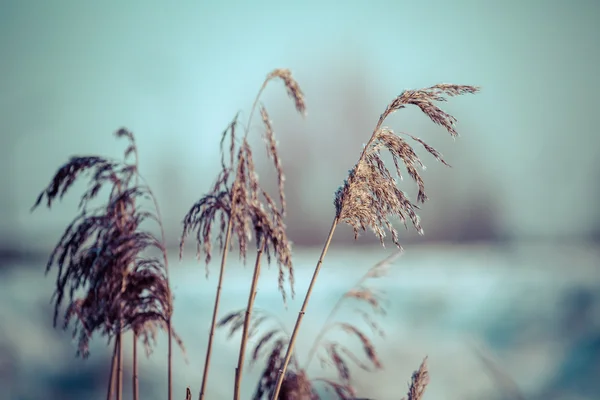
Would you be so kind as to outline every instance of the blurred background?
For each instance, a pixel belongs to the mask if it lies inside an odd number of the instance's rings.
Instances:
[[[420,210],[425,236],[401,229],[405,252],[382,284],[390,297],[385,339],[376,342],[386,370],[376,374],[357,371],[358,395],[382,400],[402,398],[412,372],[428,354],[431,380],[425,399],[600,399],[600,206],[600,140],[594,122],[598,106],[600,47],[600,3],[593,1],[400,1],[190,1],[24,2],[4,0],[0,6],[0,399],[91,399],[104,397],[110,354],[102,337],[95,342],[90,360],[76,359],[69,332],[53,329],[50,299],[55,271],[43,278],[48,253],[76,212],[78,194],[73,192],[51,211],[29,209],[56,169],[72,155],[97,154],[119,158],[125,145],[111,136],[120,126],[132,130],[138,140],[141,172],[154,189],[161,206],[174,269],[175,322],[187,347],[188,364],[178,355],[175,396],[183,399],[186,385],[199,389],[216,277],[214,264],[208,281],[191,245],[180,263],[176,259],[183,215],[210,187],[219,168],[219,142],[223,130],[239,110],[244,121],[261,83],[273,68],[290,68],[305,94],[309,115],[299,118],[279,81],[269,85],[262,98],[273,122],[287,179],[288,233],[294,244],[298,295],[303,294],[334,214],[332,196],[356,161],[383,109],[402,90],[426,87],[441,82],[482,86],[481,94],[453,98],[442,107],[459,119],[457,141],[415,109],[406,109],[392,116],[386,125],[418,136],[442,152],[452,169],[421,153],[428,168],[423,174],[430,199]],[[302,328],[299,346],[309,346],[334,302],[368,267],[393,252],[391,244],[383,250],[370,232],[355,241],[349,227],[338,229]],[[229,398],[239,340],[218,336],[209,396]],[[142,362],[141,390],[147,399],[164,399],[166,380],[163,337],[153,357]],[[224,289],[222,313],[245,306],[251,272],[232,259]],[[264,275],[257,301],[292,326],[302,297],[282,307],[272,271]],[[260,140],[261,128],[257,118],[254,131],[255,157],[262,181],[272,189],[274,176]],[[260,370],[249,372],[243,386],[250,394]],[[416,187],[406,179],[402,187],[415,200]],[[309,374],[331,376],[314,363]]]

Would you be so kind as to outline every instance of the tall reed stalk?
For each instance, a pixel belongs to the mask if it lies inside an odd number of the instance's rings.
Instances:
[[[134,331],[132,343],[133,347],[132,358],[133,363],[132,380],[133,400],[139,400],[139,386],[138,363],[138,357],[137,350],[138,352],[137,340],[137,336]]]
[[[386,118],[394,112],[404,108],[408,105],[414,105],[420,108],[434,123],[443,126],[454,138],[458,134],[454,127],[457,120],[435,105],[433,101],[446,101],[445,97],[477,92],[479,88],[463,85],[439,84],[425,89],[405,91],[390,103],[379,119],[368,142],[365,146],[357,162],[342,186],[336,191],[335,201],[336,213],[312,277],[290,338],[283,364],[280,370],[272,400],[277,400],[296,341],[300,325],[304,317],[309,300],[324,258],[327,252],[337,225],[341,222],[345,222],[352,226],[357,237],[359,231],[370,227],[383,244],[386,229],[391,233],[394,244],[400,247],[397,231],[393,227],[389,218],[396,215],[406,225],[407,216],[419,233],[423,231],[415,211],[419,207],[408,200],[404,192],[397,189],[397,182],[387,168],[380,156],[382,149],[387,149],[392,156],[398,177],[401,177],[400,160],[404,163],[408,173],[418,186],[417,202],[424,202],[427,198],[424,191],[424,183],[415,166],[425,167],[410,145],[391,130],[382,126]],[[404,134],[419,143],[438,160],[446,164],[439,153],[420,139],[411,135]]]
[[[107,393],[107,400],[113,399],[115,382],[114,379],[116,375],[116,360],[119,344],[118,345],[118,339],[114,341],[113,352],[111,359],[111,363]]]
[[[210,330],[209,335],[205,361],[199,399],[204,400],[206,387],[210,362],[211,361],[212,347],[219,305],[225,267],[228,251],[223,250],[222,255],[221,264],[216,292],[214,305]],[[229,249],[229,244],[233,223],[231,217],[228,222],[224,245],[225,249]]]
[[[124,332],[133,331],[133,400],[139,400],[138,339],[144,345],[147,355],[151,352],[157,330],[166,330],[168,335],[168,400],[172,400],[173,383],[172,356],[173,338],[183,350],[183,343],[172,327],[173,304],[164,228],[156,198],[139,173],[137,147],[133,133],[120,128],[115,135],[129,141],[122,161],[96,156],[74,156],[61,166],[38,197],[32,210],[46,200],[48,208],[63,196],[82,175],[88,178],[88,187],[81,196],[78,214],[67,227],[48,259],[46,273],[54,266],[58,269],[54,297],[54,326],[67,301],[63,317],[65,330],[73,323],[73,334],[79,338],[77,355],[89,356],[89,340],[95,333],[107,337],[113,348],[106,400],[122,399]],[[248,341],[259,324],[267,319],[263,314],[257,317],[254,308],[263,259],[270,263],[273,255],[278,266],[278,287],[286,303],[285,274],[294,297],[294,275],[290,243],[283,220],[286,213],[283,170],[272,125],[266,109],[259,101],[269,82],[278,79],[282,81],[298,112],[305,116],[304,94],[288,69],[274,69],[264,80],[253,102],[246,125],[238,123],[238,114],[223,133],[220,146],[222,167],[210,192],[195,203],[184,218],[180,247],[181,259],[186,236],[195,231],[198,257],[204,251],[207,276],[212,254],[212,227],[217,224],[219,249],[222,253],[199,399],[205,399],[216,326],[232,324],[231,334],[241,329],[240,347],[235,374],[233,400],[240,400],[244,365]],[[425,167],[405,137],[418,143],[441,163],[448,165],[439,152],[419,138],[403,132],[396,133],[382,125],[391,114],[410,105],[416,106],[434,122],[456,137],[456,119],[435,104],[449,97],[478,92],[477,86],[438,84],[425,89],[404,91],[386,107],[354,166],[335,195],[335,214],[291,334],[280,327],[264,333],[252,351],[250,362],[256,361],[262,348],[272,346],[267,364],[257,388],[255,398],[270,394],[272,400],[288,396],[317,398],[310,382],[323,381],[341,398],[355,395],[344,355],[357,362],[352,352],[337,343],[328,342],[325,348],[341,379],[341,384],[325,378],[309,380],[306,371],[328,329],[336,326],[360,339],[367,358],[376,369],[382,367],[371,340],[352,324],[330,322],[345,297],[367,301],[376,312],[380,304],[370,290],[361,286],[364,279],[380,276],[381,268],[390,258],[373,267],[335,306],[309,352],[305,367],[301,369],[294,355],[296,340],[317,278],[337,227],[342,222],[353,227],[355,238],[369,227],[383,244],[387,231],[396,246],[400,248],[398,233],[390,220],[395,216],[407,227],[408,219],[420,235],[424,233],[416,212],[427,199],[424,182],[416,167]],[[246,265],[248,246],[253,240],[256,247],[255,263],[246,308],[217,321],[227,258],[236,240],[240,258]],[[273,162],[277,175],[279,204],[260,186],[248,138],[253,116],[260,109],[268,158]],[[420,400],[429,381],[426,358],[413,375],[407,400]],[[397,178],[402,179],[401,165],[416,183],[419,190],[414,204],[398,186]],[[147,219],[156,222],[161,231],[158,237],[140,227]],[[390,152],[396,173],[391,173],[381,157],[382,149]],[[103,189],[108,189],[107,199],[98,207],[93,206]],[[142,199],[152,201],[151,211],[143,207]],[[146,251],[159,251],[159,257],[147,256]],[[240,124],[244,133],[239,139],[235,132]],[[367,313],[363,313],[366,322],[374,327]],[[188,386],[185,399],[191,400],[192,394]],[[229,150],[224,144],[229,137]]]
[[[257,292],[257,288],[260,274],[261,262],[262,255],[265,247],[265,242],[262,240],[257,254],[253,274],[247,305],[245,313],[241,340],[237,366],[235,372],[234,395],[234,400],[240,400],[240,389],[241,383],[247,343],[249,334],[249,329],[252,313]]]
[[[257,252],[254,277],[258,280],[262,253],[265,252],[270,262],[272,251],[276,257],[279,268],[278,285],[285,302],[286,296],[283,286],[284,280],[284,268],[287,272],[293,297],[293,269],[291,259],[291,247],[286,234],[283,219],[285,211],[285,199],[283,189],[284,178],[272,127],[266,109],[261,105],[260,109],[265,129],[265,139],[268,155],[274,162],[278,177],[280,208],[267,192],[260,187],[253,160],[253,153],[248,141],[251,121],[261,95],[269,82],[277,78],[282,80],[299,113],[304,114],[305,108],[302,92],[288,69],[276,69],[266,77],[253,103],[240,145],[236,141],[237,115],[224,132],[221,141],[221,170],[211,191],[192,206],[183,221],[183,232],[180,244],[180,258],[182,254],[185,237],[196,230],[197,254],[204,250],[207,269],[211,258],[211,235],[212,225],[219,217],[220,227],[218,240],[222,257],[204,367],[199,399],[203,400],[205,396],[217,318],[227,254],[230,250],[232,238],[236,238],[239,246],[240,256],[245,264],[249,241],[254,237],[257,245]],[[239,399],[239,392],[243,371],[243,354],[236,369],[234,399]],[[229,163],[226,163],[224,144],[226,137],[230,136]],[[252,306],[252,291],[256,289],[256,282],[253,282],[248,307]],[[240,347],[244,347],[248,336],[242,336]]]

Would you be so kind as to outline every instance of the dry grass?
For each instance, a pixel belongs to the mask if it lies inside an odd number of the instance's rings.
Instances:
[[[373,266],[345,293],[338,300],[333,306],[321,329],[316,336],[301,367],[295,352],[291,357],[292,368],[287,373],[282,386],[280,397],[284,399],[297,398],[298,391],[309,395],[311,399],[317,400],[321,398],[316,391],[316,387],[321,386],[335,394],[340,399],[353,399],[356,393],[352,383],[351,366],[368,371],[374,371],[383,368],[371,337],[362,330],[357,324],[336,320],[337,314],[344,305],[353,306],[352,311],[358,315],[374,336],[384,337],[384,331],[375,317],[385,314],[383,294],[368,285],[371,280],[385,277],[388,269],[401,252],[397,252]],[[259,400],[265,396],[272,396],[285,355],[286,346],[290,337],[289,332],[277,317],[263,310],[256,310],[251,326],[251,335],[255,336],[261,331],[252,350],[251,362],[255,363],[262,358],[266,358],[266,364],[253,399]],[[244,309],[228,314],[219,321],[219,327],[229,328],[229,338],[241,329],[244,319]],[[322,368],[333,368],[337,375],[337,380],[320,377],[309,378],[307,373],[309,365],[316,356]],[[340,344],[337,339],[341,335],[349,335],[362,344],[362,355],[357,354],[345,346]]]
[[[264,138],[268,156],[273,160],[278,180],[280,206],[278,207],[273,199],[260,185],[255,169],[252,150],[248,140],[251,121],[261,95],[269,82],[277,78],[282,80],[299,113],[304,115],[305,109],[303,93],[289,71],[284,69],[276,69],[267,76],[256,97],[240,144],[236,143],[236,129],[238,125],[238,114],[223,133],[221,143],[221,170],[211,191],[192,206],[185,217],[180,249],[183,249],[185,237],[192,232],[196,232],[198,256],[203,249],[207,268],[211,258],[211,237],[213,225],[218,218],[219,224],[219,249],[222,253],[221,264],[200,394],[200,400],[204,398],[219,304],[227,253],[231,249],[232,236],[237,239],[240,256],[245,263],[248,249],[248,244],[254,237],[257,248],[257,252],[252,283],[244,319],[244,326],[236,374],[234,399],[239,400],[240,396],[239,390],[241,382],[248,331],[260,270],[262,253],[266,253],[269,263],[273,252],[276,258],[279,269],[278,287],[285,303],[287,294],[284,288],[285,272],[287,271],[292,297],[294,279],[291,255],[291,245],[287,237],[283,219],[286,209],[284,190],[284,176],[271,122],[265,107],[261,106],[260,110],[265,130]],[[228,163],[226,162],[224,144],[228,136],[230,141]]]
[[[434,104],[456,95],[476,93],[479,88],[463,85],[438,84],[425,89],[404,91],[389,104],[380,117],[358,160],[335,195],[335,216],[291,334],[268,312],[254,309],[263,254],[277,263],[279,274],[277,284],[285,303],[288,293],[284,285],[287,279],[290,294],[294,297],[294,279],[291,246],[284,222],[286,211],[283,164],[278,152],[273,126],[266,108],[259,103],[261,95],[271,81],[281,80],[298,112],[304,116],[306,112],[304,95],[288,69],[276,69],[267,75],[254,101],[245,125],[240,122],[238,113],[223,133],[221,143],[221,169],[210,191],[196,202],[184,217],[180,249],[181,256],[187,235],[195,234],[198,258],[204,253],[207,275],[215,241],[222,256],[199,398],[204,399],[216,326],[229,327],[230,335],[242,330],[234,387],[234,400],[241,399],[240,389],[248,339],[262,332],[251,350],[250,365],[267,359],[253,399],[320,399],[315,387],[322,386],[341,399],[353,399],[356,393],[352,383],[352,367],[373,371],[383,368],[371,336],[383,336],[383,330],[373,316],[383,313],[380,294],[367,285],[368,281],[382,277],[397,254],[374,266],[336,303],[301,366],[296,356],[295,343],[315,283],[337,225],[347,222],[353,229],[356,236],[369,227],[383,244],[387,233],[399,249],[401,240],[392,222],[397,217],[407,228],[409,221],[419,233],[423,232],[417,212],[419,203],[427,201],[424,181],[418,170],[425,167],[409,141],[416,142],[437,160],[448,165],[438,152],[418,137],[382,126],[387,117],[409,105],[415,105],[434,122],[456,137],[456,119]],[[122,161],[95,156],[73,157],[56,172],[47,188],[39,196],[33,208],[46,201],[48,207],[63,197],[76,180],[86,176],[89,185],[80,198],[79,213],[67,228],[49,258],[46,271],[57,268],[56,290],[54,296],[54,325],[62,311],[65,329],[73,324],[73,333],[78,339],[78,355],[88,357],[90,341],[95,333],[107,337],[114,345],[107,399],[122,397],[123,332],[130,330],[134,333],[133,350],[134,357],[133,398],[137,400],[137,341],[141,339],[149,355],[159,329],[168,333],[168,399],[172,399],[172,338],[183,347],[171,324],[173,306],[164,234],[157,201],[138,171],[138,152],[133,133],[121,128],[116,135],[129,141]],[[243,263],[252,243],[256,247],[254,271],[245,308],[217,320],[227,254],[233,249],[235,240]],[[260,113],[267,156],[272,162],[277,176],[278,196],[272,196],[261,187],[254,165],[254,152],[248,140],[252,118],[258,108]],[[407,400],[421,400],[429,379],[426,358],[412,377]],[[356,310],[365,326],[372,330],[369,335],[355,323],[335,320],[338,310],[350,301],[364,306]],[[307,376],[308,367],[315,357],[335,371],[337,379]],[[398,186],[404,169],[419,189],[415,203]],[[348,335],[362,343],[362,354],[356,354],[341,344],[335,335]],[[158,237],[141,226],[147,221],[156,222],[161,233]],[[393,174],[381,158],[386,149],[394,163]],[[104,188],[108,189],[107,199],[100,206],[92,207]],[[186,400],[193,398],[189,386],[186,390]]]
[[[474,93],[479,89],[470,86],[439,84],[426,89],[406,91],[391,102],[381,116],[357,163],[335,195],[336,220],[349,224],[354,230],[356,237],[360,231],[370,227],[383,244],[386,230],[391,233],[393,243],[400,247],[398,234],[392,225],[390,217],[398,217],[405,226],[408,218],[420,234],[424,234],[416,212],[418,205],[410,201],[405,193],[398,187],[398,183],[381,158],[381,151],[386,150],[391,154],[397,177],[402,180],[402,165],[418,186],[417,203],[424,203],[427,199],[424,182],[417,168],[424,168],[424,164],[409,143],[390,129],[381,125],[389,115],[410,105],[416,105],[435,123],[444,127],[454,137],[458,136],[455,127],[456,119],[435,105],[433,101],[446,101],[443,95],[452,96],[468,93]],[[442,158],[440,153],[420,139],[412,135],[401,133],[420,144],[432,155],[443,164],[448,165]]]
[[[168,262],[163,236],[157,237],[142,228],[142,223],[149,220],[157,222],[162,231],[162,223],[154,195],[148,186],[136,184],[139,179],[137,149],[133,134],[124,128],[116,132],[116,137],[128,139],[129,144],[125,151],[123,162],[96,156],[74,156],[58,170],[47,187],[39,196],[32,209],[38,207],[44,199],[49,209],[54,201],[62,199],[75,181],[83,176],[89,178],[88,189],[80,196],[79,213],[66,229],[50,256],[46,268],[47,273],[55,264],[58,270],[54,297],[54,322],[55,326],[66,296],[69,300],[63,317],[65,330],[74,320],[73,335],[79,337],[78,354],[86,358],[89,354],[89,341],[95,333],[114,341],[118,363],[117,367],[117,398],[121,398],[122,382],[122,333],[131,329],[137,338],[141,338],[149,354],[158,329],[165,329],[169,336],[169,400],[171,396],[171,338],[175,337],[181,347],[183,344],[171,327],[172,299],[168,275]],[[107,201],[98,207],[90,206],[104,187],[111,188]],[[155,209],[147,210],[141,208],[139,203],[144,200],[150,200]],[[159,257],[149,257],[147,251],[158,250]],[[126,162],[131,154],[135,157],[133,163]]]
[[[445,128],[454,137],[458,136],[455,127],[456,119],[435,105],[433,101],[446,101],[444,95],[451,96],[476,93],[479,89],[475,86],[439,84],[425,89],[404,91],[389,104],[381,115],[355,166],[350,170],[347,178],[335,194],[335,216],[312,277],[287,348],[287,353],[280,372],[277,387],[281,386],[295,343],[299,328],[306,312],[306,308],[321,267],[337,225],[342,222],[348,223],[354,230],[356,238],[360,230],[366,230],[368,226],[383,243],[386,229],[391,233],[393,242],[400,248],[398,233],[393,226],[390,217],[398,217],[405,225],[408,218],[420,234],[424,234],[416,212],[418,206],[410,201],[405,193],[398,188],[398,183],[390,172],[381,158],[381,150],[386,149],[392,156],[398,178],[401,178],[400,160],[420,189],[416,201],[423,203],[427,198],[423,181],[414,164],[423,165],[411,146],[383,124],[387,117],[409,105],[415,105],[435,123]],[[409,135],[436,158],[447,165],[438,152],[419,138]],[[276,388],[271,400],[276,400],[280,389]]]

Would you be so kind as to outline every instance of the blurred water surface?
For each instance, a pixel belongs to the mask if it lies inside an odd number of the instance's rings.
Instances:
[[[600,309],[598,300],[600,253],[597,246],[548,243],[522,245],[412,246],[391,266],[386,277],[373,280],[372,287],[386,292],[388,314],[378,320],[386,332],[385,338],[373,338],[385,370],[372,373],[353,368],[358,395],[383,400],[401,398],[413,371],[425,356],[429,357],[431,380],[425,399],[491,399],[516,398],[513,383],[527,399],[596,399],[600,384],[596,379],[600,370]],[[51,329],[52,315],[48,301],[52,292],[54,273],[43,279],[43,259],[38,264],[30,261],[4,270],[0,285],[0,379],[2,399],[104,399],[110,353],[102,338],[93,342],[90,359],[84,361],[74,358],[75,343],[70,343],[70,333]],[[188,364],[179,351],[175,353],[175,398],[183,398],[188,384],[196,395],[199,388],[219,264],[213,262],[207,282],[203,265],[187,255],[181,263],[173,263],[172,281],[176,298],[174,324],[186,345]],[[325,261],[300,333],[297,349],[301,363],[333,305],[372,265],[394,250],[368,246],[336,250],[334,246]],[[291,330],[320,249],[300,250],[295,252],[296,298],[285,308],[277,288],[277,269],[273,266],[262,274],[255,306],[272,312]],[[230,397],[240,335],[228,340],[223,329],[216,336],[208,398],[223,399]],[[166,384],[166,339],[160,334],[158,346],[150,359],[142,358],[140,386],[144,399],[164,399]],[[244,307],[252,273],[250,261],[244,269],[233,256],[226,271],[220,315]],[[261,362],[245,374],[243,389],[249,399],[260,372]],[[360,352],[362,344],[339,332],[327,337]],[[334,377],[333,370],[323,370],[315,360],[308,370],[312,377]],[[355,323],[367,332],[350,306],[339,313],[339,319]],[[130,370],[126,364],[126,391],[129,384]]]

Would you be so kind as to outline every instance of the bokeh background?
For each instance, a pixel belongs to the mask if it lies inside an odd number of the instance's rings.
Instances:
[[[204,266],[195,261],[192,247],[179,264],[176,258],[182,218],[194,201],[207,192],[218,170],[220,134],[238,110],[244,119],[266,74],[276,67],[290,68],[306,94],[307,119],[297,116],[279,81],[269,86],[261,99],[271,113],[287,177],[288,233],[294,243],[298,294],[303,294],[333,216],[332,195],[354,163],[385,105],[403,90],[445,82],[482,86],[481,94],[453,98],[443,107],[458,118],[460,137],[455,141],[413,108],[389,118],[391,128],[416,134],[441,151],[453,168],[447,168],[423,154],[429,198],[421,212],[425,236],[402,230],[405,252],[383,281],[389,300],[385,339],[375,340],[386,369],[376,374],[356,371],[358,395],[383,400],[401,398],[411,373],[428,354],[432,378],[425,399],[600,399],[600,253],[597,245],[600,238],[600,141],[597,131],[600,2],[592,1],[307,1],[176,1],[38,2],[5,0],[0,3],[0,355],[0,399],[48,399],[103,398],[110,355],[102,338],[96,341],[89,361],[78,360],[68,332],[53,330],[50,305],[53,273],[44,279],[45,258],[74,214],[78,198],[75,192],[51,211],[29,212],[32,204],[55,170],[71,155],[97,153],[118,158],[124,146],[110,135],[123,125],[137,134],[141,171],[154,189],[162,208],[174,271],[177,326],[186,344],[188,363],[177,356],[176,395],[183,399],[188,384],[198,394],[216,274],[204,279]],[[338,230],[301,332],[300,346],[309,346],[333,303],[371,265],[390,254],[392,246],[382,249],[369,232],[355,242],[349,228]],[[211,398],[229,398],[238,341],[218,336],[210,390]],[[142,362],[141,388],[147,399],[165,398],[164,337],[152,357]],[[251,272],[233,258],[226,277],[223,312],[244,306]],[[257,304],[273,312],[292,327],[301,298],[283,308],[272,271],[262,279]],[[254,133],[260,178],[272,182],[273,174],[262,149],[258,119]],[[249,398],[261,366],[256,367],[243,382]],[[332,375],[314,363],[310,376]],[[415,199],[416,189],[405,180],[406,192]]]

